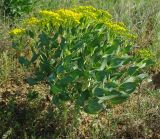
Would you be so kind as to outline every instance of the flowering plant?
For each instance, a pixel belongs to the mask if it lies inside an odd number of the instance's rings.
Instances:
[[[13,39],[13,47],[20,53],[19,62],[27,67],[34,65],[36,69],[33,77],[27,79],[30,84],[34,84],[42,80],[46,80],[50,86],[50,93],[53,95],[52,102],[58,106],[65,105],[66,100],[74,104],[76,108],[83,109],[85,112],[93,114],[98,112],[105,108],[107,103],[118,104],[128,99],[131,93],[135,91],[136,88],[139,84],[147,75],[141,72],[147,63],[147,59],[143,60],[133,56],[129,53],[132,49],[132,40],[135,36],[128,31],[123,23],[118,23],[114,22],[111,15],[106,11],[97,9],[90,6],[81,6],[70,9],[62,9],[51,11],[44,10],[37,13],[35,17],[32,17],[23,21],[21,29],[14,29],[10,31],[10,33]],[[25,51],[29,51],[27,56]]]

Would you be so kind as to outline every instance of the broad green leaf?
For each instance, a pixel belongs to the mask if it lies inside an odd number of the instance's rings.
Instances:
[[[139,72],[138,66],[132,66],[128,68],[127,74],[133,76],[138,74]]]
[[[110,91],[112,91],[112,90],[117,88],[119,86],[114,82],[110,82],[112,81],[105,83],[105,87],[104,85],[105,89],[106,89]]]
[[[116,51],[118,48],[118,46],[114,45],[115,46],[111,46],[107,47],[105,51],[107,51],[104,53],[108,54],[112,54],[112,53],[116,52]]]
[[[68,75],[69,76],[66,76],[60,80],[60,84],[63,86],[65,86],[72,82],[73,80],[73,78],[72,77]]]
[[[49,39],[48,35],[44,32],[42,32],[39,36],[41,44],[42,45],[48,46],[49,44]]]
[[[64,69],[64,68],[60,63],[57,68],[56,66],[56,73],[58,74],[63,73]]]
[[[62,91],[59,95],[59,99],[62,101],[69,101],[70,100],[69,93],[63,92]]]
[[[144,73],[140,74],[137,76],[140,80],[146,79],[144,78],[148,77],[148,74]]]
[[[12,48],[17,49],[15,50],[19,50],[19,47],[17,46],[19,46],[17,42],[12,42]]]
[[[111,62],[111,65],[109,66],[114,67],[118,67],[116,68],[121,67],[122,67],[122,66],[125,61],[125,59],[124,58],[116,57],[117,58],[113,58]]]
[[[84,106],[86,101],[88,100],[91,95],[89,91],[87,90],[85,90],[85,92],[84,90],[78,98],[76,102],[76,104],[80,106]]]
[[[94,96],[99,97],[103,97],[105,94],[105,90],[101,88],[97,87],[93,90]]]
[[[133,93],[131,92],[135,91],[136,87],[137,87],[137,83],[135,82],[126,82],[122,84],[121,84],[119,88],[120,90],[125,92],[128,93]]]
[[[27,67],[29,64],[30,63],[25,57],[21,56],[17,59],[19,59],[19,63],[22,65]]]
[[[60,106],[58,105],[62,104],[61,100],[60,100],[58,95],[56,95],[52,97],[52,103],[56,105],[56,106]]]
[[[55,52],[54,55],[55,60],[56,58],[60,58],[62,51],[59,47]]]
[[[104,23],[100,23],[96,25],[95,29],[99,29],[98,30],[104,27]]]
[[[52,85],[50,90],[51,92],[51,94],[58,94],[62,91],[61,87],[60,87],[56,85]]]
[[[48,80],[50,83],[54,82],[56,77],[55,74],[54,75],[53,73],[49,75]]]
[[[84,108],[84,111],[87,113],[91,114],[95,114],[99,112],[103,109],[103,105],[99,103],[98,104],[98,99],[90,99],[87,104]]]
[[[31,65],[33,63],[38,59],[39,55],[40,54],[36,54],[34,51],[31,59],[30,61]]]
[[[101,97],[99,97],[99,102],[102,103],[106,101],[108,101],[112,99],[113,98],[117,97],[121,95],[119,91],[115,90],[109,91],[106,90],[105,92],[105,96]]]
[[[78,69],[75,70],[70,73],[70,75],[74,80],[82,76],[83,75],[82,71],[81,71]]]
[[[33,85],[37,84],[37,80],[36,80],[33,78],[30,77],[26,79],[26,80],[29,85]]]
[[[120,96],[112,98],[110,101],[111,103],[117,105],[115,104],[120,104],[124,102],[128,99],[128,96],[126,95],[120,95]]]
[[[35,36],[34,32],[30,30],[28,30],[27,33],[31,38],[34,38]]]
[[[96,80],[99,81],[103,81],[107,76],[108,75],[106,71],[104,70],[100,71],[102,70],[98,71],[95,71]]]

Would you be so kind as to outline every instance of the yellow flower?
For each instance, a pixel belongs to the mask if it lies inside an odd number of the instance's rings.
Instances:
[[[40,22],[37,18],[33,17],[29,18],[23,22],[25,26],[26,25],[35,25],[39,23]]]
[[[44,10],[43,10],[39,12],[42,16],[46,17],[50,17],[59,18],[59,15],[56,13],[52,11]]]
[[[102,18],[104,20],[111,20],[112,16],[113,15],[109,14],[110,13],[104,10],[97,10],[97,16],[98,14],[99,18]]]
[[[42,26],[48,25],[50,22],[54,25],[57,26],[61,25],[59,24],[64,22],[62,22],[63,20],[59,17],[61,16],[57,13],[53,11],[44,10],[39,12],[42,17],[41,18],[41,22]]]
[[[97,11],[94,7],[90,6],[79,6],[72,9],[72,10],[77,13],[81,14],[82,16],[87,18],[90,19],[96,19],[97,15],[96,11]]]
[[[145,49],[141,49],[137,51],[138,55],[142,58],[152,58],[153,57],[153,53],[148,49],[144,48]]]
[[[62,20],[63,18],[63,22],[67,23],[70,22],[74,24],[74,23],[79,24],[80,22],[79,21],[81,17],[81,14],[75,12],[70,10],[64,9],[59,9],[61,10],[57,10],[56,13],[58,13],[61,18]]]
[[[112,16],[105,10],[97,9],[91,6],[80,6],[69,9],[60,9],[52,11],[50,10],[44,10],[40,11],[38,16],[29,18],[23,22],[24,24],[25,29],[33,25],[39,25],[38,27],[42,28],[43,29],[45,27],[54,27],[54,29],[58,29],[60,25],[64,27],[64,28],[73,27],[80,24],[80,19],[85,19],[82,25],[84,26],[90,24],[88,25],[93,25],[93,26],[97,24],[102,23],[107,26],[106,27],[106,28],[111,31],[115,34],[127,37],[128,38],[135,38],[135,36],[129,32],[129,31],[122,22],[113,22],[112,20]],[[21,32],[23,32],[24,31],[20,29],[16,29],[12,31],[11,30],[10,34],[18,34]]]
[[[105,24],[107,28],[111,29],[115,34],[118,34],[122,36],[126,36],[124,37],[135,39],[136,37],[136,36],[130,33],[129,30],[126,29],[123,23],[122,25],[120,22],[120,24],[115,22],[110,21],[103,23]]]
[[[24,32],[26,30],[24,29],[14,28],[16,29],[12,29],[9,33],[11,35],[18,35]]]

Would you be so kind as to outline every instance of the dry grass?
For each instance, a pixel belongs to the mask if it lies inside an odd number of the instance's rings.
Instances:
[[[37,86],[31,87],[23,81],[19,85],[13,81],[4,86],[0,89],[1,99],[0,111],[1,119],[0,132],[0,136],[7,136],[8,132],[12,131],[9,136],[12,138],[24,138],[24,136],[31,137],[31,136],[45,138],[55,137],[58,138],[82,138],[86,139],[95,138],[95,139],[102,138],[115,138],[122,139],[120,138],[131,139],[155,139],[160,137],[160,108],[159,110],[160,104],[159,100],[160,98],[160,94],[154,90],[152,93],[148,92],[137,94],[132,95],[128,101],[121,105],[115,106],[109,108],[102,112],[98,115],[90,115],[83,113],[78,117],[77,126],[74,126],[75,118],[73,115],[74,114],[73,105],[68,104],[67,111],[63,108],[62,111],[57,110],[55,106],[51,104],[48,94],[49,91],[47,86],[42,84]],[[38,95],[33,99],[30,99],[29,93],[37,92]]]

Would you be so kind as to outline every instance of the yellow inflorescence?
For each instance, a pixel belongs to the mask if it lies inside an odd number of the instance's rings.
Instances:
[[[24,32],[26,30],[24,29],[14,28],[16,29],[12,29],[9,33],[11,35],[18,35]]]
[[[74,12],[82,14],[84,18],[85,17],[95,19],[96,19],[97,15],[96,10],[94,7],[90,6],[78,6],[80,7],[76,7],[72,9]]]
[[[143,58],[152,58],[153,56],[152,52],[148,49],[144,49],[146,48],[139,50],[137,51],[139,52],[137,52],[140,57]]]
[[[38,16],[36,17],[32,17],[24,21],[27,30],[27,26],[31,26],[36,24],[40,25],[37,27],[43,28],[46,24],[47,26],[51,23],[52,23],[52,27],[57,28],[61,25],[61,26],[66,27],[72,27],[80,24],[81,17],[86,19],[84,24],[89,24],[93,23],[93,25],[95,24],[102,23],[110,30],[111,30],[116,34],[117,34],[131,38],[133,37],[133,35],[129,33],[129,32],[125,27],[123,23],[119,23],[115,22],[112,21],[112,17],[108,12],[104,10],[100,10],[95,8],[91,6],[80,6],[70,9],[61,9],[52,11],[46,10],[44,10],[40,11]],[[23,31],[19,29],[15,29],[13,32],[12,30],[10,34],[14,34],[14,35],[18,34]]]
[[[63,21],[61,17],[60,19],[60,15],[57,13],[53,11],[42,10],[42,11],[39,12],[39,13],[41,17],[41,25],[44,26],[48,24],[50,22],[52,22],[53,25],[58,26],[62,23],[62,22]]]
[[[58,13],[60,16],[62,20],[63,18],[63,24],[65,24],[69,22],[76,23],[74,24],[79,24],[80,22],[79,21],[81,17],[81,14],[75,12],[71,10],[63,9],[59,9],[61,10],[57,10],[56,13]]]
[[[59,15],[56,13],[52,11],[43,10],[39,12],[42,16],[49,17],[59,18]]]
[[[74,11],[78,13],[81,13],[83,16],[88,18],[97,20],[101,19],[102,21],[102,19],[106,21],[107,20],[111,19],[112,17],[107,11],[103,10],[99,10],[91,6],[81,6],[73,8],[73,12]]]
[[[35,17],[32,17],[26,20],[24,20],[24,25],[35,25],[39,23],[41,21]]]

